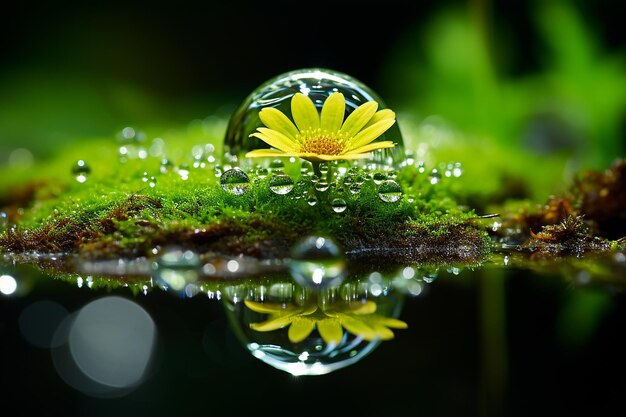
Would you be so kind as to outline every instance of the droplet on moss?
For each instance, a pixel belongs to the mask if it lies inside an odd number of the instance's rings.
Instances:
[[[237,155],[240,169],[252,169],[253,163],[249,158],[245,158],[245,154],[250,150],[268,148],[267,144],[259,139],[250,136],[262,123],[259,117],[259,113],[263,108],[272,107],[291,117],[291,98],[297,93],[306,94],[320,111],[325,100],[334,92],[339,92],[344,95],[346,102],[346,116],[363,104],[369,101],[377,101],[379,110],[387,108],[383,100],[370,88],[358,80],[344,73],[320,68],[306,68],[284,73],[263,83],[246,98],[230,118],[224,140],[224,155]],[[374,141],[383,141],[390,140],[397,144],[395,147],[372,153],[372,158],[363,162],[376,164],[382,168],[390,163],[399,166],[404,159],[403,139],[397,123]]]
[[[223,189],[228,192],[237,195],[242,195],[249,189],[250,185],[250,181],[248,176],[241,169],[237,168],[233,168],[226,171],[220,176],[220,184]]]

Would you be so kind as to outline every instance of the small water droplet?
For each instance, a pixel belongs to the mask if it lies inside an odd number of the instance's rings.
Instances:
[[[375,172],[377,173],[374,173],[372,178],[373,178],[374,183],[378,185],[380,184],[387,179],[387,177],[385,173],[379,172]]]
[[[315,189],[320,192],[324,192],[328,190],[329,186],[330,186],[328,182],[320,180],[320,181],[315,182],[314,185]]]
[[[185,181],[188,180],[190,171],[189,169],[189,165],[186,163],[181,163],[179,166],[177,171],[181,178],[181,179]]]
[[[297,243],[291,250],[291,258],[289,264],[289,270],[293,278],[301,285],[318,288],[325,288],[338,286],[343,281],[346,271],[346,265],[343,252],[337,244],[330,238],[318,236],[308,236]]]
[[[361,190],[362,186],[360,184],[356,183],[355,183],[351,185],[350,185],[349,189],[352,194],[358,194]]]
[[[332,208],[334,212],[339,213],[341,213],[345,211],[347,207],[347,204],[345,200],[340,198],[335,198],[330,203]]]
[[[272,173],[279,173],[283,172],[284,168],[284,162],[280,159],[276,159],[272,161],[271,161],[269,165],[269,168]]]
[[[328,163],[324,162],[321,162],[319,166],[319,170],[321,174],[325,175],[327,174],[329,170],[329,166]]]
[[[398,202],[402,196],[402,189],[400,185],[396,182],[392,180],[388,180],[381,183],[378,189],[378,194],[381,200],[388,203]]]
[[[79,183],[83,183],[87,181],[88,176],[91,172],[90,166],[83,160],[77,160],[72,167],[71,171],[75,178]]]
[[[241,169],[237,168],[233,168],[226,171],[221,175],[220,180],[220,184],[222,188],[226,191],[236,195],[241,195],[245,193],[248,189],[250,185],[250,181],[248,176]]]
[[[294,187],[294,181],[289,175],[283,174],[276,174],[271,177],[269,183],[269,187],[272,192],[279,195],[284,195],[290,193]]]
[[[441,173],[439,172],[437,168],[433,168],[429,175],[429,179],[430,183],[434,185],[440,182],[442,177]]]
[[[420,161],[416,164],[416,167],[419,173],[423,173],[427,170],[426,169],[424,162]]]
[[[167,158],[163,158],[160,163],[159,171],[163,174],[165,174],[173,170],[174,168],[174,164],[168,159]]]
[[[307,199],[307,202],[309,206],[314,206],[316,205],[318,201],[317,198],[316,198],[312,196]]]
[[[8,226],[8,217],[7,213],[3,211],[4,212],[0,212],[0,230],[6,230],[6,229]]]
[[[261,179],[266,178],[268,174],[269,173],[267,168],[263,167],[258,167],[256,170],[256,176]]]

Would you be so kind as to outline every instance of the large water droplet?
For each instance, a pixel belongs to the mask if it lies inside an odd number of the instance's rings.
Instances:
[[[392,180],[387,180],[380,184],[378,190],[378,194],[381,200],[385,202],[391,203],[396,202],[402,197],[402,189],[399,184]]]
[[[199,256],[193,251],[180,248],[169,248],[152,263],[152,276],[156,283],[162,288],[179,295],[184,296],[188,294],[187,287],[196,285],[200,275],[201,262]]]
[[[245,193],[248,189],[250,185],[250,181],[248,176],[241,169],[237,168],[233,168],[224,172],[220,177],[220,184],[222,188],[226,191],[236,195],[241,195]]]
[[[294,187],[294,181],[289,175],[283,174],[277,174],[272,176],[269,182],[269,187],[272,192],[279,195],[284,195],[290,193]]]
[[[327,97],[334,92],[340,92],[344,95],[346,102],[346,116],[359,106],[369,101],[377,101],[379,110],[386,108],[384,101],[368,87],[358,80],[346,74],[326,69],[314,68],[306,68],[281,74],[265,82],[250,94],[237,109],[229,120],[223,148],[225,153],[239,156],[238,161],[240,168],[248,170],[260,159],[253,161],[245,157],[246,152],[256,149],[267,149],[269,145],[257,138],[249,136],[259,127],[263,125],[259,117],[259,113],[262,108],[269,107],[276,108],[291,118],[291,99],[297,92],[309,96],[319,111]],[[397,123],[374,141],[392,141],[398,145],[393,148],[385,149],[380,152],[374,152],[371,160],[363,162],[375,163],[384,166],[388,165],[389,160],[398,165],[404,160],[403,140]]]
[[[330,287],[334,287],[338,285],[343,281],[346,271],[346,265],[344,259],[343,252],[337,244],[330,238],[318,236],[308,236],[296,244],[291,251],[291,259],[289,265],[289,269],[292,276],[300,285],[319,288]]]
[[[83,159],[76,161],[71,170],[72,174],[79,183],[83,183],[87,181],[88,176],[91,172],[91,168]]]

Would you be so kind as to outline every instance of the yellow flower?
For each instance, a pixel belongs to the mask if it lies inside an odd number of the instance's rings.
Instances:
[[[245,305],[252,310],[259,313],[269,314],[269,319],[263,322],[249,324],[252,329],[261,332],[274,331],[289,325],[288,337],[291,342],[296,343],[300,342],[307,338],[316,327],[323,340],[328,344],[338,344],[343,336],[343,329],[368,341],[379,340],[391,340],[395,335],[389,328],[406,329],[407,325],[404,321],[375,314],[377,306],[372,300],[361,303],[341,304],[333,308],[322,311],[318,306],[313,303],[303,306],[298,306],[291,304],[267,303],[260,303],[253,301],[245,300]]]
[[[263,108],[258,114],[265,127],[260,127],[249,136],[259,138],[275,149],[258,149],[247,153],[245,157],[298,157],[314,162],[367,158],[371,156],[370,152],[377,149],[391,148],[396,145],[391,141],[372,142],[390,128],[395,122],[395,113],[388,109],[378,110],[378,102],[370,101],[359,106],[344,120],[346,102],[342,93],[334,92],[324,102],[320,116],[312,100],[302,93],[296,93],[291,100],[292,121],[278,109],[270,107]]]

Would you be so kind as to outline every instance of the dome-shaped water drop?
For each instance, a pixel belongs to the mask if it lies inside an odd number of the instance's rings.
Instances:
[[[404,159],[403,139],[395,119],[395,113],[389,109],[378,95],[360,81],[346,74],[326,69],[306,68],[282,74],[262,84],[247,97],[231,117],[225,135],[223,164],[236,164],[243,169],[248,170],[259,163],[267,165],[278,157],[297,157],[315,162],[349,159],[355,159],[384,168],[399,166]]]

